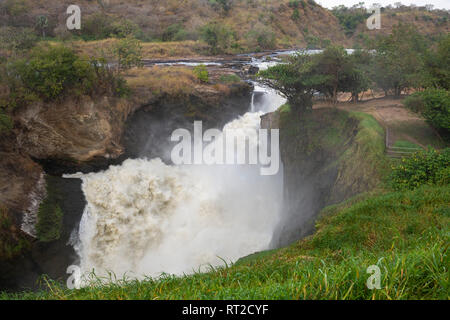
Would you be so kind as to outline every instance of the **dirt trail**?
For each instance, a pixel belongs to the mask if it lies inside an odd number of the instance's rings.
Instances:
[[[433,129],[426,122],[421,116],[405,108],[402,103],[403,99],[385,98],[378,98],[355,103],[345,102],[341,102],[336,105],[337,108],[345,110],[362,112],[370,114],[383,126],[388,133],[388,146],[392,146],[399,141],[408,141],[424,148],[431,145],[436,148],[442,147],[442,143],[440,138]],[[333,107],[333,104],[321,102],[314,105],[314,108]]]

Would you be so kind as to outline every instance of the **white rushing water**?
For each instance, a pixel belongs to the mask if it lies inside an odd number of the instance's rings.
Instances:
[[[282,174],[275,176],[260,176],[259,166],[208,166],[204,165],[188,166],[168,166],[159,159],[129,159],[119,166],[113,166],[104,172],[65,176],[71,178],[82,178],[82,187],[87,203],[81,222],[75,247],[80,257],[80,268],[83,273],[95,270],[96,275],[103,275],[110,270],[119,277],[125,275],[135,278],[146,276],[156,277],[164,273],[179,275],[199,271],[210,265],[215,266],[234,261],[241,257],[269,248],[275,227],[279,221],[282,198]],[[251,112],[227,124],[226,128],[258,129],[260,125],[260,115],[275,110],[286,101],[275,92],[256,85],[254,90],[261,93],[258,101],[252,100]]]

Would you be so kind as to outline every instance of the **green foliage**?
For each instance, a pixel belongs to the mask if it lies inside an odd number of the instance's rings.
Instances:
[[[5,10],[8,15],[15,17],[21,16],[25,14],[29,11],[29,4],[27,0],[5,0],[0,5],[0,9],[1,9]]]
[[[420,74],[423,64],[423,58],[426,48],[424,39],[414,27],[400,24],[393,27],[392,35],[378,36],[372,49],[375,49],[372,73],[372,77],[376,84],[387,93],[392,90],[395,96],[399,96],[403,89],[410,87],[421,87]]]
[[[94,70],[89,62],[78,57],[73,50],[62,46],[47,48],[36,47],[28,57],[13,61],[9,67],[9,71],[20,81],[19,85],[12,87],[13,95],[22,95],[22,98],[36,96],[45,100],[52,100],[59,96],[69,88],[74,92],[83,93],[89,92],[93,89],[95,78]]]
[[[74,32],[85,40],[98,40],[112,37],[121,38],[142,36],[142,31],[137,24],[130,20],[122,18],[118,18],[102,13],[94,13],[83,20],[83,25],[81,30]]]
[[[37,236],[40,241],[45,242],[50,242],[59,239],[62,226],[63,213],[60,207],[59,203],[61,199],[57,189],[52,178],[46,178],[47,196],[40,205],[38,212],[38,217],[36,227]]]
[[[314,88],[316,88],[318,82],[323,81],[322,77],[315,74],[313,69],[314,65],[312,56],[304,53],[300,53],[287,58],[287,63],[277,65],[260,72],[258,74],[261,79],[261,81],[270,87],[280,92],[287,98],[293,109],[300,113],[312,108],[312,99]]]
[[[421,113],[428,123],[441,133],[445,140],[450,140],[450,93],[448,90],[440,89],[427,89],[421,92],[416,92],[405,100],[405,106],[412,110],[412,111]]]
[[[428,51],[425,57],[425,63],[423,73],[423,85],[426,87],[432,87],[450,90],[450,34],[446,34],[438,43],[437,49]]]
[[[42,32],[42,35],[45,39],[46,33],[46,31],[49,26],[49,21],[46,15],[41,15],[37,17],[36,18],[35,27],[40,31]]]
[[[0,89],[4,89],[8,93],[0,96],[0,110],[2,127],[7,129],[11,127],[8,114],[15,108],[19,106],[24,106],[35,101],[50,101],[63,98],[69,94],[76,96],[82,95],[101,94],[123,95],[128,91],[124,81],[119,75],[115,75],[105,59],[91,59],[79,57],[72,49],[60,45],[49,47],[37,46],[24,57],[9,60],[6,64],[0,64]]]
[[[187,38],[187,33],[184,29],[183,25],[179,23],[177,23],[169,26],[166,30],[162,35],[162,40],[165,41],[179,41],[186,40]]]
[[[241,81],[241,78],[235,74],[226,74],[228,75],[223,75],[220,77],[220,81],[224,83],[237,83]]]
[[[197,66],[193,68],[194,73],[199,80],[203,82],[208,82],[209,80],[209,73],[205,65],[203,64]]]
[[[13,122],[11,118],[6,112],[4,109],[0,107],[0,135],[9,132],[13,127]]]
[[[210,53],[215,54],[225,53],[229,49],[231,48],[235,40],[235,35],[233,31],[225,25],[215,22],[213,22],[208,24],[201,28],[201,39],[207,43],[209,47]]]
[[[15,258],[31,247],[29,242],[22,233],[18,232],[8,211],[6,208],[0,205],[0,261],[4,262]]]
[[[338,18],[339,22],[344,29],[345,30],[345,34],[349,37],[353,35],[358,25],[363,24],[370,15],[367,12],[364,6],[357,4],[350,8],[343,5],[336,6],[330,11]]]
[[[300,19],[300,13],[298,9],[296,7],[293,11],[291,18],[292,20],[296,21]]]
[[[222,10],[225,14],[228,14],[232,7],[232,1],[234,0],[209,0],[210,5],[211,5],[218,10]]]
[[[397,190],[408,189],[414,189],[425,185],[440,184],[444,185],[450,183],[450,173],[449,169],[450,165],[450,148],[447,148],[441,151],[437,151],[434,149],[430,149],[426,151],[422,151],[415,153],[411,158],[404,158],[397,164],[392,166],[392,172],[389,178],[389,182],[393,189]]]
[[[32,29],[28,28],[3,27],[2,27],[0,27],[0,49],[4,49],[9,50],[15,52],[32,49],[37,42],[38,38]]]
[[[115,58],[117,62],[117,68],[119,72],[130,69],[134,67],[142,67],[142,46],[139,40],[131,37],[127,37],[120,40],[114,44],[113,51]]]

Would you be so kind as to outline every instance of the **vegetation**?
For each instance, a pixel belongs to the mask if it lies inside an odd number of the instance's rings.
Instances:
[[[207,69],[205,65],[203,64],[194,67],[193,71],[196,76],[200,81],[204,82],[208,82],[209,80],[209,74]]]
[[[372,48],[376,50],[374,56],[372,77],[377,86],[385,91],[386,95],[391,89],[395,96],[399,96],[405,88],[412,87],[417,87],[421,85],[417,80],[423,67],[423,57],[426,51],[426,47],[424,39],[412,26],[403,25],[399,25],[393,28],[392,34],[385,36],[378,36]]]
[[[392,166],[392,172],[389,178],[390,184],[394,190],[411,189],[415,189],[424,185],[432,185],[436,184],[441,185],[448,185],[450,182],[450,148],[446,148],[445,150],[439,151],[432,149],[415,153],[411,158],[403,158],[399,163]]]
[[[201,31],[201,39],[207,43],[211,54],[217,54],[226,53],[232,46],[235,40],[235,34],[230,28],[226,26],[216,22],[212,22],[204,26]]]
[[[23,234],[22,235],[14,224],[12,219],[7,209],[0,205],[0,261],[5,261],[13,259],[21,254],[26,250],[30,248],[30,244]]]
[[[47,176],[46,181],[46,188],[47,194],[46,198],[42,202],[38,210],[38,217],[36,227],[37,237],[40,241],[45,242],[50,242],[59,239],[62,226],[63,213],[59,204],[61,199],[57,189],[52,178]]]
[[[439,132],[445,140],[450,141],[450,93],[448,90],[440,89],[428,89],[421,92],[417,92],[405,99],[404,105],[415,112],[421,113],[423,117],[427,120],[427,122]]]
[[[370,15],[367,11],[363,3],[359,3],[349,8],[343,5],[335,6],[331,11],[338,19],[340,24],[344,28],[346,36],[350,37],[354,34],[357,26],[365,22]]]
[[[142,67],[142,47],[140,43],[137,39],[131,37],[127,37],[120,40],[114,44],[113,49],[113,53],[115,60],[117,63],[117,73],[130,69],[134,67]]]
[[[312,56],[307,54],[298,54],[292,57],[288,58],[287,63],[272,67],[265,71],[260,72],[259,75],[264,83],[284,94],[292,106],[302,111],[312,108],[312,99],[314,92],[319,92],[330,98],[332,101],[337,102],[337,96],[339,92],[351,92],[354,100],[357,101],[359,93],[368,89],[370,83],[368,77],[368,72],[365,66],[369,58],[367,54],[357,53],[354,55],[348,55],[342,47],[330,46],[321,53]]]

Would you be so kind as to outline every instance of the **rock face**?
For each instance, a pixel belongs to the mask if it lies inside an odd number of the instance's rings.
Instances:
[[[0,152],[0,202],[1,206],[6,207],[11,212],[24,212],[31,206],[32,198],[29,196],[37,192],[38,181],[42,178],[43,171],[41,167],[30,159],[29,157],[19,153],[9,152]],[[20,224],[20,219],[15,222]]]
[[[53,103],[49,104],[37,103],[20,110],[15,114],[16,128],[16,144],[18,148],[36,160],[70,163],[74,165],[91,162],[101,159],[117,158],[123,151],[120,141],[126,119],[135,108],[132,103],[123,99],[103,97],[96,100],[86,96],[79,99],[68,99],[61,103]]]

